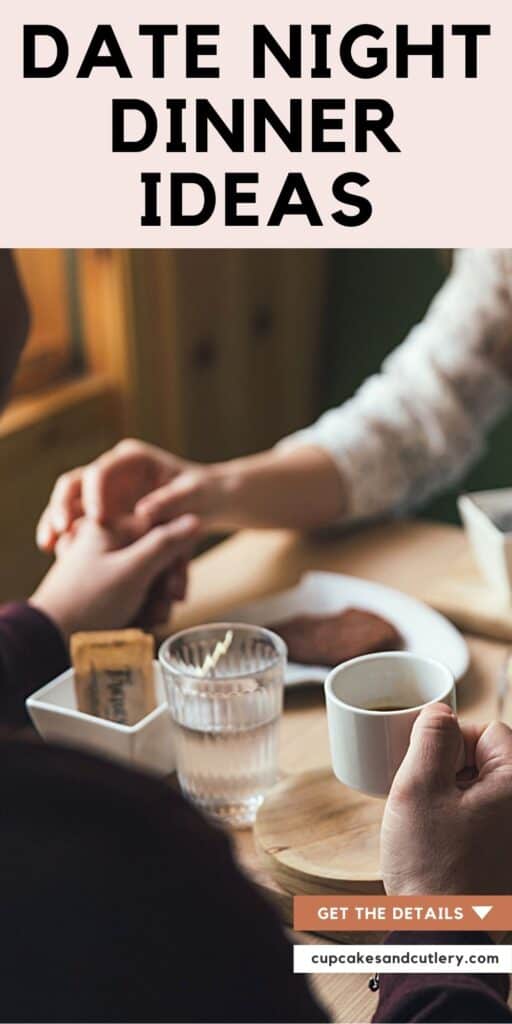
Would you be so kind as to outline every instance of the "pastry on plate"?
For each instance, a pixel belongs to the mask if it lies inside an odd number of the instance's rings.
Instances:
[[[397,628],[384,618],[372,612],[356,608],[349,608],[334,614],[316,615],[302,614],[269,626],[272,630],[282,637],[288,647],[289,660],[303,664],[333,666],[361,655],[386,651],[400,650],[403,646],[403,639]]]

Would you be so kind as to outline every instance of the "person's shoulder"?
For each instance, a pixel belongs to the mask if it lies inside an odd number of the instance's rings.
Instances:
[[[78,815],[85,832],[98,833],[103,829],[107,833],[113,829],[131,835],[133,840],[155,849],[172,848],[177,859],[198,867],[199,862],[222,864],[229,855],[229,842],[224,833],[210,825],[202,815],[186,800],[172,780],[162,779],[120,763],[103,759],[81,750],[42,743],[30,735],[19,737],[10,735],[0,727],[0,801],[5,812],[8,807],[18,821],[30,822],[44,807],[49,831],[62,816]]]

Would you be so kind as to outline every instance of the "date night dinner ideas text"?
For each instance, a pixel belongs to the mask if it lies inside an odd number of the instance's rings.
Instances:
[[[165,154],[203,154],[219,143],[235,154],[264,154],[276,144],[291,154],[365,154],[373,145],[391,154],[402,152],[393,125],[395,114],[392,104],[381,96],[351,99],[335,96],[304,99],[292,95],[277,110],[268,98],[235,96],[221,109],[205,97],[162,97],[160,109],[141,96],[111,96],[112,150],[115,154],[146,152],[157,144]],[[414,40],[407,24],[397,24],[389,34],[376,24],[353,25],[339,33],[329,24],[289,25],[286,39],[263,24],[251,25],[250,64],[253,81],[264,80],[277,73],[295,83],[302,79],[327,80],[345,76],[366,81],[388,76],[409,80],[419,59],[428,65],[431,79],[442,79],[452,73],[469,80],[478,77],[481,42],[492,33],[490,24],[432,24],[429,39]],[[77,54],[69,37],[56,25],[25,24],[23,44],[23,74],[26,79],[46,80],[67,74],[81,80],[110,71],[110,79],[131,80],[140,75],[153,80],[184,79],[189,82],[224,78],[230,75],[229,59],[223,54],[221,24],[143,24],[136,26],[137,62],[133,58],[133,39],[129,54],[113,24],[96,25],[84,51]],[[213,217],[219,205],[220,184],[193,167],[185,172],[171,169],[165,202],[161,170],[140,173],[143,199],[142,226],[160,227],[165,206],[169,227],[200,227]],[[257,211],[259,168],[223,173],[223,220],[226,227],[258,227],[262,219]],[[331,183],[331,192],[338,205],[329,215],[341,227],[360,227],[370,219],[374,208],[366,192],[371,180],[360,170],[342,168]],[[324,220],[304,174],[291,167],[278,188],[275,202],[264,218],[266,226],[278,228],[286,217],[302,217],[312,226],[321,226]]]

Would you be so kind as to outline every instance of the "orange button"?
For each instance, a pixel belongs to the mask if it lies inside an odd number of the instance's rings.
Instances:
[[[393,931],[512,931],[512,896],[385,896],[346,896],[341,894],[336,896],[294,896],[294,929],[301,931]]]

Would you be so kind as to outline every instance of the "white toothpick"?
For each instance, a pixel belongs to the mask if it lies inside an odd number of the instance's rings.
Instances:
[[[234,634],[232,630],[228,630],[223,641],[218,641],[213,652],[213,653],[207,655],[200,670],[200,675],[204,677],[210,672],[215,669],[219,661],[228,651],[232,643]]]

